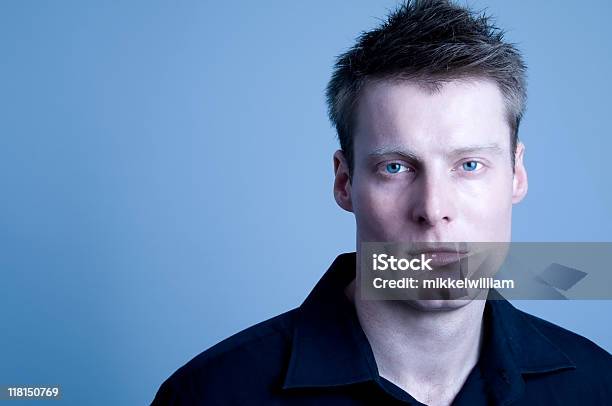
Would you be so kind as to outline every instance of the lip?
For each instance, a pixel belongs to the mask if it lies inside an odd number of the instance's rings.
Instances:
[[[429,263],[433,268],[443,267],[453,263],[459,262],[462,259],[468,257],[468,252],[451,250],[444,250],[437,249],[433,250],[421,251],[421,254],[425,255],[425,259],[432,259]]]

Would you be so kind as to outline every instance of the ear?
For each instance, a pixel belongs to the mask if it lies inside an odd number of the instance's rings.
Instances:
[[[338,205],[343,209],[350,212],[353,212],[351,193],[351,180],[349,176],[349,167],[342,150],[337,150],[333,156],[333,161],[335,177],[333,189],[335,199]]]
[[[516,149],[515,154],[515,167],[514,171],[513,184],[512,203],[514,204],[518,203],[523,200],[528,190],[528,181],[527,172],[523,160],[525,148],[524,144],[519,142]]]

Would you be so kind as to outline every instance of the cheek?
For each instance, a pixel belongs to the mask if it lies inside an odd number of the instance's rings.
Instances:
[[[372,182],[364,182],[362,183],[354,183],[352,190],[352,199],[353,209],[359,231],[363,238],[371,238],[380,239],[397,235],[397,229],[403,228],[402,214],[406,211],[404,199],[399,196],[396,191],[390,189]]]
[[[499,178],[494,182],[489,182],[474,190],[471,190],[470,193],[462,194],[458,209],[459,217],[462,217],[468,227],[475,231],[473,232],[479,236],[481,241],[505,241],[509,235],[511,222],[512,204],[512,183],[505,178]]]

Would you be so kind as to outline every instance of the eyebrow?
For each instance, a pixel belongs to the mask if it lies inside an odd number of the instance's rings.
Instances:
[[[501,154],[505,151],[497,144],[487,144],[483,145],[473,145],[451,149],[446,155],[451,156],[470,154],[481,152],[487,152],[495,154]],[[401,146],[385,146],[374,149],[368,156],[374,158],[386,155],[399,155],[407,158],[407,159],[419,161],[419,155]]]
[[[380,147],[375,149],[367,155],[374,158],[386,155],[398,155],[414,160],[418,160],[418,155],[407,149],[403,147],[386,146]]]
[[[500,154],[504,153],[504,149],[497,144],[487,144],[485,145],[479,145],[469,146],[458,148],[451,150],[451,155],[461,155],[470,153],[481,152],[487,152],[495,154]]]

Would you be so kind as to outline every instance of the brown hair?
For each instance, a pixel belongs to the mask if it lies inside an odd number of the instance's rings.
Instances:
[[[503,41],[503,31],[493,25],[487,15],[478,13],[445,0],[408,0],[402,4],[378,27],[359,36],[354,46],[338,57],[326,91],[329,118],[336,129],[340,144],[349,166],[349,174],[353,172],[353,138],[354,112],[360,91],[367,82],[374,79],[413,80],[435,92],[446,81],[465,78],[480,78],[492,80],[498,85],[504,97],[507,109],[507,117],[511,132],[511,159],[514,168],[514,153],[518,140],[518,128],[526,107],[526,67],[521,55],[514,45]]]

